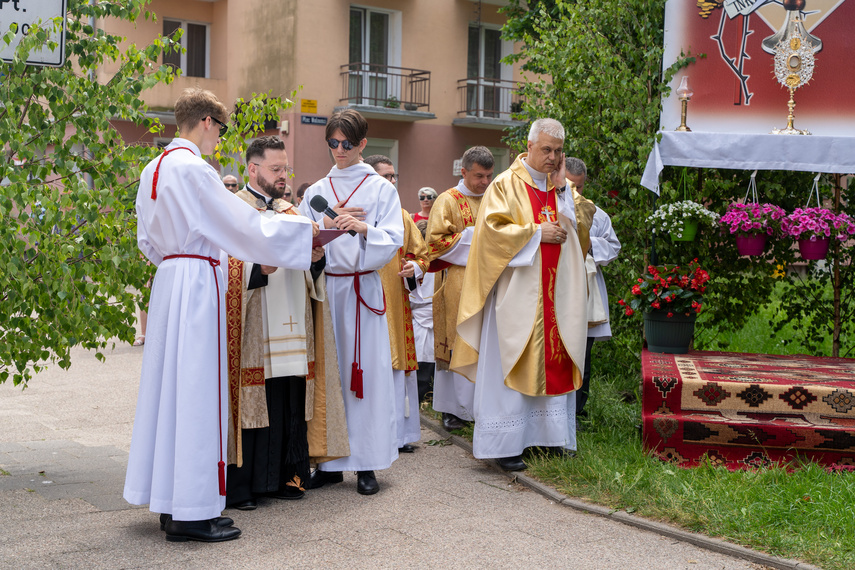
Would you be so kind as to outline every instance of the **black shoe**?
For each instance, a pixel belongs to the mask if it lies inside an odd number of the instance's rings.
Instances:
[[[554,447],[549,447],[547,452],[550,456],[558,458],[567,459],[571,459],[576,457],[576,452],[560,446]]]
[[[333,484],[343,482],[343,474],[340,472],[329,472],[316,469],[310,476],[308,488],[313,489],[319,488],[327,484]]]
[[[234,525],[234,521],[229,517],[218,517],[214,519],[217,525],[221,527],[230,527]],[[171,514],[162,513],[164,514],[160,514],[160,530],[165,531],[166,523],[173,519],[172,518]]]
[[[444,428],[449,431],[463,428],[467,425],[463,420],[455,415],[448,413],[442,412],[442,424]]]
[[[506,471],[520,471],[524,470],[528,467],[522,460],[521,456],[514,456],[510,457],[500,458],[494,459],[500,468]]]
[[[183,521],[169,520],[166,524],[166,540],[174,542],[182,542],[190,540],[205,542],[219,542],[226,541],[238,538],[241,533],[240,529],[233,527],[221,527],[217,522],[218,518],[209,520],[195,521]]]
[[[377,493],[380,488],[373,471],[357,471],[357,490],[359,494],[366,495],[371,495]]]
[[[399,453],[414,453],[416,447],[410,444],[406,444],[401,447],[398,448]]]
[[[286,486],[286,487],[278,491],[270,493],[269,496],[277,499],[288,500],[295,500],[302,499],[305,495],[304,491],[296,487]]]
[[[234,508],[243,511],[251,511],[256,509],[258,505],[256,499],[248,499],[243,501],[239,501],[228,505],[227,508]]]

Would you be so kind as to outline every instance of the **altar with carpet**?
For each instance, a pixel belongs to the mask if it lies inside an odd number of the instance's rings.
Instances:
[[[696,351],[681,355],[648,352],[645,348],[642,354],[642,432],[645,449],[661,458],[687,467],[699,465],[703,461],[733,469],[790,464],[801,459],[843,469],[855,468],[855,359]]]

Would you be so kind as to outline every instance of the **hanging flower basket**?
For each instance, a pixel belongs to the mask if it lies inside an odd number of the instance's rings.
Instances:
[[[803,259],[808,260],[817,260],[824,259],[827,255],[830,244],[830,238],[826,237],[827,238],[802,239],[798,240],[799,251]]]
[[[654,311],[644,313],[644,330],[648,351],[652,352],[674,354],[687,354],[693,338],[695,322],[697,317],[695,313],[684,314],[674,313],[669,317],[667,311]]]
[[[735,236],[737,251],[740,256],[758,256],[763,255],[766,246],[767,234],[763,233],[758,234],[739,234]]]
[[[855,234],[855,224],[846,213],[839,213],[823,208],[798,208],[786,217],[782,223],[782,231],[798,241],[801,255],[805,260],[814,260],[823,259],[827,255],[831,239],[836,239],[843,243]]]
[[[682,222],[682,227],[679,231],[670,233],[672,242],[687,242],[695,240],[698,230],[699,224],[697,220],[686,220]]]

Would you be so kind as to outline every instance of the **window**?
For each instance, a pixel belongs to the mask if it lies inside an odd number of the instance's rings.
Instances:
[[[349,103],[383,106],[400,99],[400,76],[393,72],[388,67],[400,65],[400,13],[377,10],[359,7],[350,7],[349,59],[350,69],[347,88]]]
[[[511,67],[501,63],[501,59],[509,52],[509,42],[502,42],[500,30],[482,26],[470,25],[468,37],[467,76],[467,95],[466,102],[468,115],[495,118],[510,111],[512,92],[509,88],[511,71]]]
[[[163,55],[163,63],[181,69],[185,76],[209,78],[209,25],[175,20],[164,20],[163,27],[163,36],[170,36],[180,29],[184,31],[180,39],[181,46],[185,50],[181,53],[172,53]]]

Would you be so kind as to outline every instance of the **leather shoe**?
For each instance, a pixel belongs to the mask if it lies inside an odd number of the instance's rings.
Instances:
[[[248,500],[241,501],[228,505],[228,508],[234,508],[243,511],[251,511],[256,509],[258,505],[256,499],[246,499]]]
[[[269,496],[277,499],[288,500],[296,500],[301,499],[305,496],[305,492],[295,487],[286,486],[286,487],[280,490],[270,493]]]
[[[522,460],[521,456],[514,456],[510,457],[500,458],[494,459],[500,468],[506,471],[520,471],[524,470],[528,467]]]
[[[443,412],[442,415],[442,425],[447,431],[465,428],[466,424],[462,419],[452,414]]]
[[[571,459],[576,456],[576,452],[560,446],[548,448],[548,454],[553,457],[563,459]]]
[[[205,542],[219,542],[226,541],[238,538],[241,533],[240,529],[233,527],[223,527],[216,523],[218,519],[210,519],[199,521],[183,521],[169,520],[166,524],[166,537],[167,541],[176,542],[183,542],[191,540]]]
[[[217,525],[221,527],[230,527],[234,525],[234,521],[229,517],[222,517],[222,516],[214,519]],[[166,523],[173,519],[171,514],[164,513],[160,515],[160,530],[165,531]]]
[[[357,471],[357,490],[359,494],[366,495],[371,495],[377,493],[380,488],[373,471]]]
[[[309,480],[308,489],[314,489],[319,488],[327,484],[333,484],[343,482],[343,475],[341,472],[323,471],[317,469],[311,473]]]
[[[398,448],[399,453],[414,453],[416,447],[410,444],[406,444],[401,447]]]

